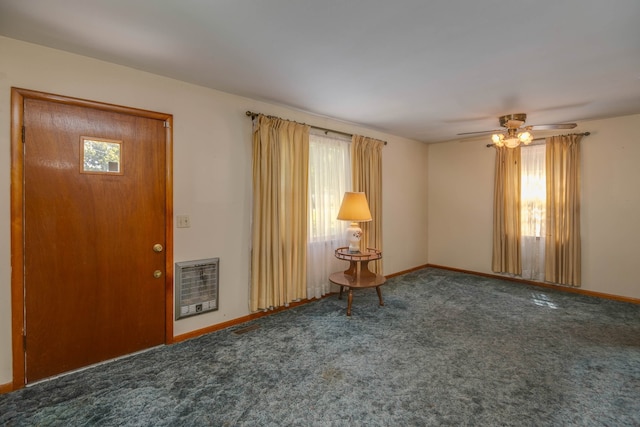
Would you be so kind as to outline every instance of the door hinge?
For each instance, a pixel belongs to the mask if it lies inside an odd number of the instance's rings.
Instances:
[[[164,121],[164,125],[163,123],[164,128],[169,128],[171,127],[169,121]]]
[[[26,127],[24,126],[22,126],[22,130],[21,137],[22,143],[25,143],[26,133]]]

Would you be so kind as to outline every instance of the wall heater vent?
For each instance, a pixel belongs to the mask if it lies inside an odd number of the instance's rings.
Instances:
[[[175,310],[176,320],[187,317],[211,311],[218,310],[219,280],[219,258],[213,258],[193,261],[179,262],[175,264],[176,276],[175,284],[176,290],[176,306]]]

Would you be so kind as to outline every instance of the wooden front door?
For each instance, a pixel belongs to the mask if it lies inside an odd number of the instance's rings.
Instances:
[[[139,116],[123,109],[112,110],[50,100],[25,98],[23,104],[24,247],[24,318],[25,384],[41,379],[165,343],[167,307],[166,278],[168,233],[167,202],[168,168],[165,120]]]

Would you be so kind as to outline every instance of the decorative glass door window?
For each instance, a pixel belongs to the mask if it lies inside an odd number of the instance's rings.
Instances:
[[[88,173],[123,175],[122,164],[122,141],[91,137],[81,137],[80,156],[80,167],[81,173]]]

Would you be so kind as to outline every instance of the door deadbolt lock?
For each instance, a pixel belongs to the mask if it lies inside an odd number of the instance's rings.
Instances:
[[[155,270],[153,274],[154,278],[158,279],[159,278],[162,276],[162,272],[159,270]]]
[[[163,251],[163,247],[162,245],[158,243],[153,246],[153,250],[158,253]]]

